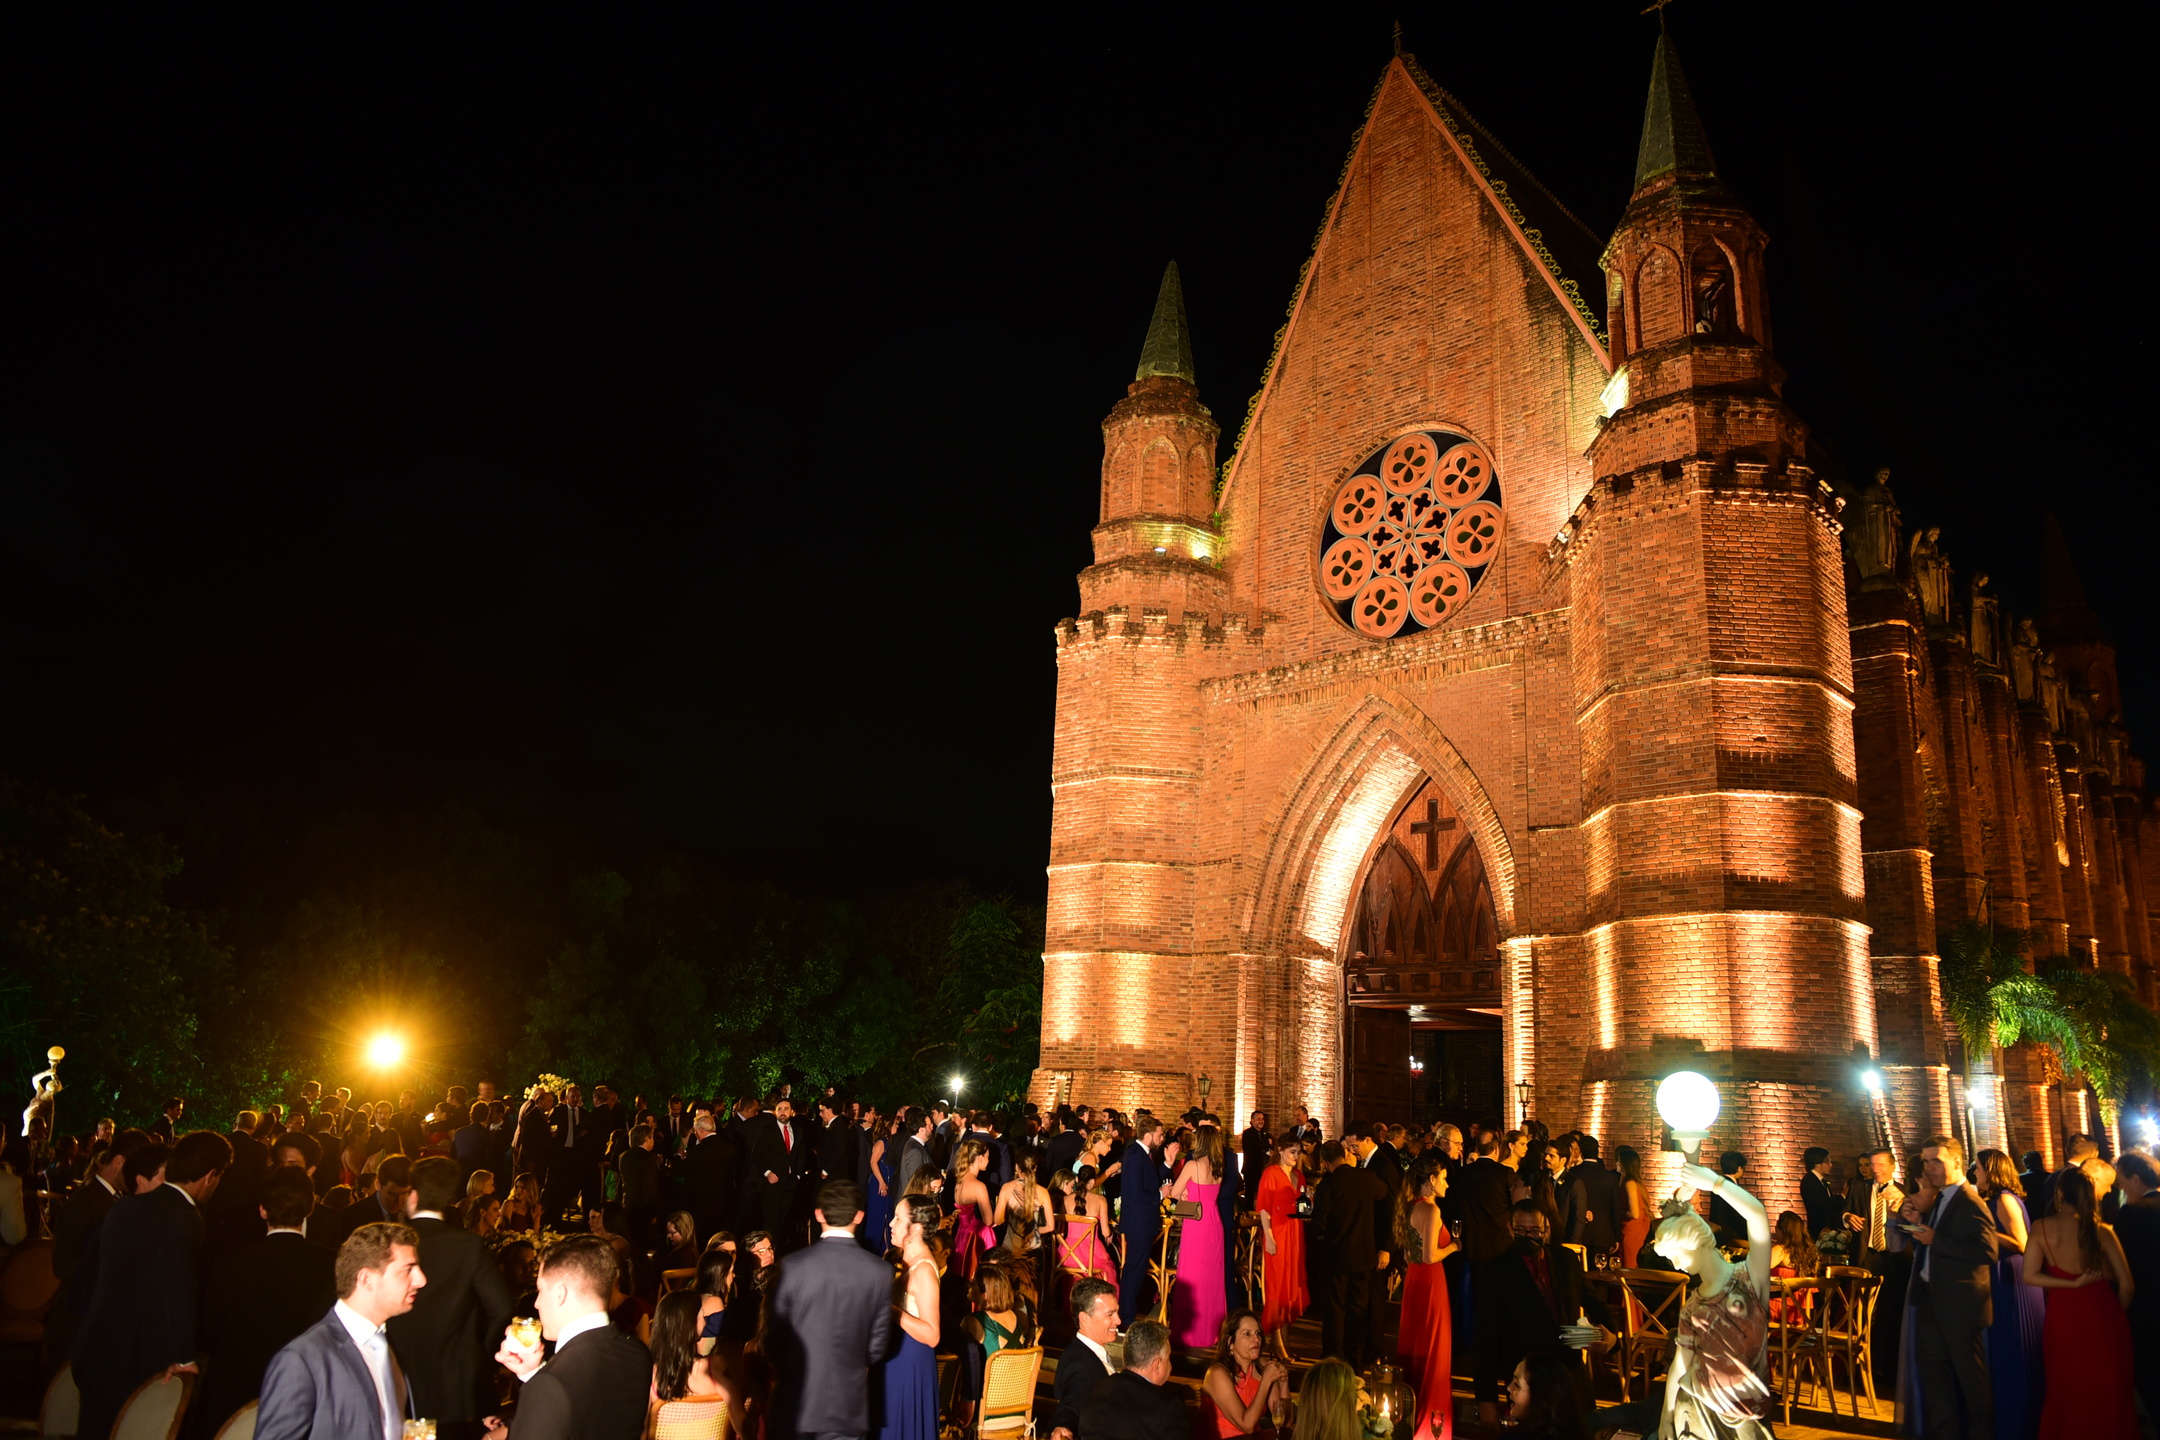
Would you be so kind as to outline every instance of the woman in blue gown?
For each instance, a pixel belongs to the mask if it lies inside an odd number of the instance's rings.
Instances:
[[[2000,1440],[2033,1440],[2037,1434],[2044,1395],[2042,1339],[2046,1316],[2046,1290],[2022,1283],[2026,1249],[2029,1239],[2029,1217],[2015,1166],[2003,1151],[1988,1149],[1979,1152],[1971,1179],[1996,1220],[1998,1251],[1992,1285],[1993,1317],[1988,1340],[1989,1373],[1994,1404],[1994,1430]]]
[[[887,1232],[892,1245],[900,1251],[902,1281],[895,1315],[901,1332],[897,1352],[881,1365],[873,1393],[881,1402],[876,1417],[876,1440],[938,1440],[936,1347],[940,1337],[939,1276],[925,1236],[936,1230],[943,1216],[938,1204],[922,1195],[900,1197]]]
[[[900,1143],[899,1137],[891,1133],[893,1125],[887,1117],[878,1117],[874,1123],[871,1156],[872,1175],[866,1187],[865,1202],[865,1221],[858,1233],[861,1243],[874,1253],[882,1253],[886,1246],[897,1182],[897,1153]]]

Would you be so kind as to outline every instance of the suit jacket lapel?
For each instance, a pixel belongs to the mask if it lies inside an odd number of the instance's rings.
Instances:
[[[326,1322],[334,1328],[337,1343],[336,1352],[354,1375],[370,1400],[370,1409],[375,1418],[375,1433],[380,1434],[385,1428],[380,1394],[371,1371],[357,1344],[334,1309]]]

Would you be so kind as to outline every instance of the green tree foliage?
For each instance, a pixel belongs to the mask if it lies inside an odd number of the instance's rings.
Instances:
[[[2044,934],[1970,922],[1942,937],[1939,980],[1946,1015],[1959,1031],[1969,1056],[1979,1057],[2027,1041],[2052,1047],[2067,1074],[2082,1073],[2102,1100],[2115,1107],[2153,1092],[2160,1073],[2160,1018],[2138,1002],[2128,977],[2100,971],[2060,955],[2043,958],[2028,968],[2024,956],[2039,945]]]
[[[829,1084],[881,1105],[929,1099],[957,1069],[973,1103],[1018,1099],[1038,1061],[1042,911],[945,881],[813,900],[671,856],[579,865],[590,856],[561,840],[494,829],[464,811],[428,816],[339,815],[281,848],[184,817],[179,826],[244,882],[284,870],[316,877],[296,894],[251,890],[216,917],[229,945],[167,898],[180,861],[171,846],[123,837],[70,802],[5,781],[0,814],[0,1042],[20,1093],[48,1043],[67,1046],[65,1106],[85,1102],[127,1121],[148,1121],[174,1092],[211,1124],[244,1105],[293,1098],[303,1080],[350,1085],[364,1101],[494,1077],[510,1094],[543,1070],[644,1095],[759,1093],[786,1079],[813,1091]],[[367,1038],[386,1029],[407,1039],[410,1058],[389,1074],[361,1063]]]
[[[234,1104],[260,1054],[258,1047],[206,1043],[221,1033],[203,1017],[235,1003],[231,959],[200,923],[168,905],[164,888],[181,867],[178,854],[160,843],[127,838],[98,823],[74,800],[0,776],[0,1023],[5,1045],[5,1094],[27,1097],[29,1075],[44,1068],[44,1050],[53,1044],[64,1046],[62,1120],[108,1114],[127,1122],[148,1121],[169,1094],[180,1094],[214,1110]]]

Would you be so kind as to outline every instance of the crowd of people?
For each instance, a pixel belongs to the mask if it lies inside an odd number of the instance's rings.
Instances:
[[[1650,1193],[1640,1152],[1580,1132],[1355,1122],[1331,1138],[1302,1106],[1280,1128],[1256,1111],[1237,1132],[1199,1109],[1175,1117],[1074,1106],[971,1111],[939,1104],[888,1111],[838,1096],[630,1097],[545,1077],[515,1098],[490,1083],[368,1105],[310,1083],[288,1102],[241,1112],[228,1132],[190,1129],[180,1097],[150,1127],[47,1136],[35,1117],[0,1169],[0,1243],[49,1228],[63,1291],[47,1317],[47,1369],[72,1362],[86,1435],[102,1435],[130,1391],[160,1373],[197,1374],[196,1434],[256,1399],[258,1437],[388,1436],[407,1418],[435,1419],[442,1435],[639,1437],[662,1406],[750,1440],[808,1433],[927,1440],[972,1418],[989,1359],[1008,1347],[1062,1344],[1048,1440],[1185,1440],[1190,1415],[1168,1380],[1175,1355],[1195,1362],[1207,1429],[1223,1440],[1295,1419],[1301,1440],[1354,1440],[1359,1373],[1373,1360],[1400,1356],[1417,1401],[1406,1425],[1416,1440],[1448,1440],[1455,1423],[1455,1376],[1469,1372],[1480,1422],[1576,1440],[1594,1423],[1580,1351],[1609,1349],[1621,1325],[1593,1271],[1666,1269],[1692,1276],[1682,1344],[1658,1403],[1709,1436],[1767,1434],[1766,1327],[1789,1319],[1774,1282],[1852,1264],[1882,1278],[1873,1377],[1915,1435],[2133,1435],[2139,1401],[2160,1416],[2160,1176],[2145,1153],[2106,1159],[2081,1135],[2054,1174],[1936,1136],[1906,1169],[1885,1149],[1845,1167],[1810,1149],[1795,1206],[1776,1216],[1745,1188],[1746,1156],[1728,1151],[1669,1195]],[[1293,1326],[1316,1319],[1319,1363],[1292,1386]],[[1595,1422],[1650,1433],[1660,1416],[1606,1411]]]

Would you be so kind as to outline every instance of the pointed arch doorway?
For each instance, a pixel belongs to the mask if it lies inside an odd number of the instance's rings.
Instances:
[[[1394,814],[1365,868],[1343,943],[1346,1120],[1400,1123],[1507,1123],[1509,1112],[1503,1092],[1502,1003],[1498,935],[1491,886],[1477,845],[1443,790],[1428,777],[1420,780]]]

